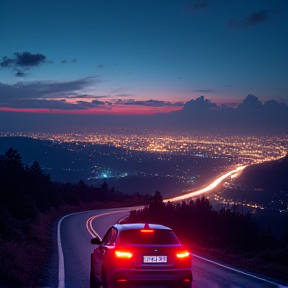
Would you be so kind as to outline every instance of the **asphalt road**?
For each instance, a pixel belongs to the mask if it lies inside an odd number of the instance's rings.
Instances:
[[[130,208],[117,208],[119,209],[99,210],[68,215],[61,219],[58,226],[58,243],[59,263],[58,288],[89,288],[90,256],[94,246],[90,244],[91,236],[86,226],[87,220],[94,215],[100,215],[93,219],[92,225],[94,230],[98,233],[100,237],[103,237],[108,227],[117,222],[122,218],[129,214]],[[193,255],[192,268],[194,279],[193,284],[193,288],[238,288],[242,287],[249,288],[264,287],[262,288],[288,287],[286,286],[280,286],[274,283],[248,275],[236,270],[229,269],[216,263],[210,262]]]

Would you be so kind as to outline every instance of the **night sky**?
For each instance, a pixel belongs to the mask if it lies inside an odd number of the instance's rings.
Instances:
[[[200,1],[168,0],[73,0],[67,1],[61,0],[2,0],[0,7],[0,130],[11,127],[29,130],[29,125],[21,126],[19,121],[36,121],[40,115],[42,123],[49,126],[48,114],[72,114],[78,117],[82,114],[150,115],[155,113],[181,110],[187,101],[203,96],[219,106],[236,107],[251,93],[263,103],[271,99],[288,106],[288,0],[207,0]]]

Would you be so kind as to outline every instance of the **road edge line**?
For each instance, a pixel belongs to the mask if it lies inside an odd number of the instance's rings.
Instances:
[[[61,224],[63,220],[67,217],[78,214],[87,213],[85,212],[90,212],[90,210],[87,211],[77,212],[65,215],[59,221],[57,227],[57,237],[58,255],[58,288],[65,288],[65,272],[64,257],[63,250],[61,242],[61,234],[60,232],[61,228]]]
[[[60,232],[62,220],[68,216],[69,215],[66,215],[59,220],[57,228],[57,237],[58,255],[58,288],[65,288],[65,273],[64,260],[64,256],[61,241],[61,234]]]
[[[61,234],[60,232],[61,228],[61,224],[63,220],[67,217],[74,215],[79,214],[96,211],[102,210],[104,209],[101,209],[97,210],[90,210],[78,212],[71,213],[64,216],[59,220],[57,227],[57,236],[58,256],[58,288],[65,288],[65,272],[64,257],[63,250],[61,242]],[[119,209],[124,208],[131,208],[129,207],[122,207]],[[110,208],[112,210],[118,208]],[[107,209],[108,211],[109,209],[109,208]]]
[[[288,287],[288,286],[284,286],[282,285],[257,276],[240,270],[230,267],[208,259],[195,254],[192,254],[192,256],[203,260],[213,264],[217,265],[221,267],[238,273],[254,278],[271,284],[276,285],[280,288],[283,288]]]

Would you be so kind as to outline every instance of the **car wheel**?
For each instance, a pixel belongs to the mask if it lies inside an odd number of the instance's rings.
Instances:
[[[98,282],[94,275],[94,274],[91,270],[90,272],[90,288],[100,288],[102,287],[100,283],[101,282]]]

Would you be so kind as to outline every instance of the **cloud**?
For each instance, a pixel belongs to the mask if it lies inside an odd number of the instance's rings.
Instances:
[[[191,4],[187,4],[185,8],[185,11],[188,12],[194,12],[196,10],[204,9],[208,7],[208,4],[206,2],[202,1],[199,2],[198,2]]]
[[[228,23],[228,26],[234,28],[242,28],[251,26],[256,25],[260,23],[264,22],[270,19],[271,18],[269,15],[268,10],[261,10],[263,11],[255,12],[241,19],[237,20],[233,18],[230,19]]]
[[[25,77],[26,75],[26,73],[22,72],[24,71],[18,70],[15,74],[16,77]]]
[[[158,100],[154,100],[152,99],[144,101],[140,101],[133,99],[123,100],[125,99],[118,99],[116,103],[118,104],[127,105],[148,106],[146,107],[180,107],[184,105],[184,103],[182,102],[177,102],[175,103],[162,101]]]
[[[25,82],[18,82],[14,84],[5,84],[0,82],[0,105],[3,100],[8,101],[17,99],[46,98],[61,98],[66,97],[68,98],[71,93],[74,96],[91,84],[94,84],[100,81],[94,77],[87,77],[85,78],[62,82],[43,81]],[[79,95],[83,95],[83,92]]]
[[[13,66],[11,65],[15,64],[15,59],[11,59],[6,56],[5,56],[3,57],[2,58],[2,59],[0,63],[0,67],[1,67],[3,68]]]
[[[2,59],[0,63],[1,68],[10,67],[29,67],[38,66],[46,61],[46,56],[43,55],[38,53],[34,54],[30,52],[24,52],[22,53],[16,52],[12,58],[8,58],[7,56],[2,57]]]
[[[42,54],[38,53],[34,54],[30,52],[24,52],[22,53],[16,52],[13,57],[10,58],[6,56],[2,57],[1,61],[0,62],[0,67],[3,68],[9,68],[15,71],[16,71],[15,76],[18,77],[22,77],[27,76],[27,74],[23,72],[23,69],[27,71],[28,70],[32,67],[36,67],[44,63],[50,63],[54,62],[51,60],[47,60],[46,58],[47,57]]]
[[[48,64],[54,63],[52,59],[47,59],[47,57],[40,53],[22,52],[24,53],[17,52],[13,54],[13,57],[3,56],[0,60],[0,67],[3,68],[9,68],[16,71],[15,76],[18,77],[23,77],[28,75],[23,72],[23,69],[27,71],[31,68],[40,66],[41,65],[45,63]],[[67,64],[67,59],[66,61],[65,59],[60,61],[61,64]],[[76,63],[78,59],[74,59],[70,62],[75,63]]]
[[[106,102],[95,100],[91,102],[85,101],[78,101],[75,103],[70,103],[65,100],[45,99],[21,99],[19,100],[13,100],[9,102],[9,108],[22,109],[44,109],[55,110],[55,109],[59,110],[68,111],[83,110],[95,108],[99,107],[103,108],[107,107],[108,108],[111,104],[110,102]],[[6,107],[8,106],[3,106]]]
[[[64,100],[59,101],[57,100],[37,99],[24,99],[14,100],[10,101],[9,101],[8,105],[1,105],[1,106],[18,109],[46,109],[53,110],[51,109],[68,110],[78,110],[79,106],[75,104],[69,103],[68,103]]]
[[[86,98],[93,99],[93,98],[96,99],[106,98],[109,96],[101,95],[98,96],[86,94],[82,95],[77,95],[79,94],[73,93],[75,94],[71,96],[71,95],[68,96],[70,100],[71,99],[75,98],[79,99],[83,98],[84,99],[88,99]]]
[[[97,100],[93,100],[92,102],[82,101],[77,101],[78,109],[80,108],[81,109],[87,109],[96,108],[101,106],[102,107],[110,104],[110,102],[105,102]]]
[[[12,85],[8,84],[0,83],[0,106],[4,107],[22,109],[49,109],[72,110],[82,110],[100,107],[102,108],[111,107],[112,103],[107,101],[101,101],[98,99],[108,97],[104,95],[95,95],[83,94],[83,91],[89,86],[100,81],[95,77],[87,77],[85,78],[62,82],[43,81],[27,82],[18,82]]]
[[[73,63],[77,63],[78,62],[77,59],[74,59],[70,61],[68,61],[65,59],[64,59],[60,61],[60,64],[67,64],[69,62]]]
[[[37,53],[35,54],[29,52],[17,53],[19,52],[15,53],[14,54],[16,62],[16,65],[27,67],[28,66],[37,66],[44,63],[47,57],[42,54]]]

